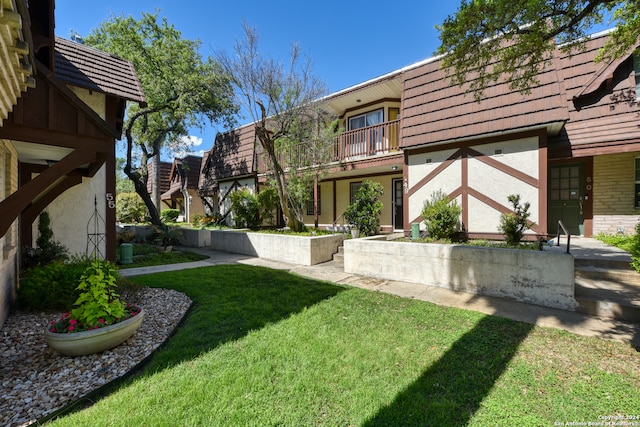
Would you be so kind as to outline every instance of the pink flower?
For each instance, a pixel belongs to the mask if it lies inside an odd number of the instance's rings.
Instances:
[[[100,318],[99,321],[99,323],[104,323],[104,319],[102,318]]]
[[[74,319],[72,319],[68,322],[72,325],[74,325],[78,322]]]
[[[73,331],[75,329],[73,325],[69,326],[69,331]]]

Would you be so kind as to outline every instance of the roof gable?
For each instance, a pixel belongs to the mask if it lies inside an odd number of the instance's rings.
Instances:
[[[133,64],[119,57],[82,44],[55,37],[55,74],[57,78],[69,84],[115,96],[121,98],[142,103],[146,100],[136,73]]]

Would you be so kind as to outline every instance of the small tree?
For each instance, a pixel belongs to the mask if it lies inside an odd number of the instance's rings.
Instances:
[[[259,207],[259,214],[261,222],[266,223],[269,225],[274,225],[274,220],[275,216],[274,213],[279,205],[277,190],[272,186],[261,189],[257,196],[257,200]]]
[[[379,216],[383,208],[383,203],[379,200],[383,193],[383,186],[377,182],[364,180],[355,196],[355,200],[347,208],[344,215],[347,222],[356,226],[363,235],[372,235],[376,234],[380,226]]]
[[[424,202],[423,209],[421,213],[424,222],[429,236],[435,240],[444,239],[453,239],[460,230],[460,215],[463,209],[457,204],[456,200],[450,201],[448,195],[441,190],[432,193],[431,200]]]
[[[303,59],[299,46],[293,44],[288,64],[283,64],[259,54],[258,33],[246,23],[243,23],[245,38],[235,44],[233,55],[222,51],[216,57],[227,75],[232,76],[232,82],[235,87],[237,102],[245,107],[253,122],[257,141],[260,145],[278,194],[283,219],[292,230],[301,232],[305,227],[299,197],[289,191],[302,188],[296,183],[289,187],[288,182],[294,176],[302,177],[302,170],[319,170],[331,160],[333,145],[332,131],[336,129],[332,120],[320,108],[317,100],[326,93],[325,84],[313,75],[311,62]]]
[[[533,225],[528,219],[530,216],[529,208],[531,203],[527,202],[523,205],[520,204],[520,195],[508,195],[508,201],[513,205],[513,212],[504,213],[501,217],[499,229],[504,235],[507,245],[512,246],[516,246],[520,243],[525,231]]]
[[[164,149],[177,152],[189,145],[188,133],[191,128],[201,128],[208,123],[222,123],[231,128],[235,122],[233,116],[238,109],[233,100],[233,90],[230,80],[218,63],[211,58],[203,58],[200,52],[201,44],[199,40],[186,40],[180,32],[156,11],[155,13],[143,13],[139,21],[132,17],[114,16],[103,22],[84,38],[85,44],[122,57],[133,64],[145,95],[147,105],[129,105],[123,127],[126,150],[126,159],[123,170],[132,182],[136,191],[147,206],[151,222],[159,228],[162,224],[159,211],[160,204],[159,193],[154,201],[147,189],[147,166],[149,161],[159,162],[160,151]]]
[[[145,204],[138,194],[134,191],[119,193],[116,196],[116,219],[118,222],[129,223],[135,223],[142,222],[147,214],[147,208]]]
[[[53,231],[51,228],[51,221],[48,212],[44,211],[39,214],[38,229],[39,235],[36,241],[36,248],[29,247],[25,247],[23,251],[23,268],[29,268],[38,265],[46,265],[57,260],[64,260],[68,258],[68,249],[59,242],[53,239]]]
[[[230,196],[231,202],[231,211],[233,214],[236,226],[242,227],[257,228],[260,224],[259,214],[260,212],[260,208],[257,197],[252,192],[245,188],[233,192]]]

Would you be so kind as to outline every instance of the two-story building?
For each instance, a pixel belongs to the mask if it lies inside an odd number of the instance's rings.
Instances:
[[[538,77],[539,83],[528,95],[511,91],[505,82],[488,87],[479,103],[463,88],[452,85],[441,67],[441,57],[434,57],[330,95],[319,101],[327,111],[337,116],[344,131],[335,141],[335,156],[328,164],[328,172],[318,184],[317,194],[319,205],[318,225],[322,228],[338,222],[361,182],[366,178],[380,182],[385,190],[381,227],[382,232],[400,231],[409,232],[412,223],[421,222],[421,208],[435,191],[442,190],[462,206],[462,224],[471,237],[501,238],[498,227],[501,214],[511,211],[507,196],[519,193],[523,202],[529,202],[534,234],[538,236],[555,235],[561,219],[571,234],[590,236],[599,232],[632,232],[638,219],[640,183],[640,59],[632,53],[609,63],[595,63],[594,59],[609,33],[603,32],[588,38],[585,51],[569,56],[557,50],[552,62]],[[217,137],[204,163],[201,192],[214,199],[223,216],[228,210],[228,193],[241,186],[259,190],[267,171],[251,123]],[[311,204],[305,223],[314,225]]]
[[[3,37],[1,62],[5,79],[0,79],[2,86],[2,124],[0,131],[0,246],[2,253],[0,264],[0,326],[4,321],[17,287],[21,248],[35,245],[37,221],[39,214],[46,209],[50,216],[55,239],[67,247],[72,254],[86,254],[89,249],[89,234],[100,236],[95,246],[102,255],[114,261],[116,252],[115,213],[115,141],[121,134],[127,100],[144,103],[145,99],[132,64],[114,56],[83,45],[54,37],[54,0],[1,0],[0,28]],[[94,214],[100,215],[99,230],[90,223]]]

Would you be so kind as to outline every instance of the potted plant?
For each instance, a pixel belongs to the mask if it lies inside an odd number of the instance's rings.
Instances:
[[[383,207],[380,197],[383,193],[383,188],[381,184],[373,181],[364,180],[355,196],[354,201],[347,208],[344,215],[347,222],[351,225],[352,233],[354,237],[354,229],[357,229],[357,234],[361,234],[365,236],[373,235],[377,233],[380,227],[379,216]]]
[[[75,356],[97,353],[117,346],[129,338],[138,328],[143,320],[144,312],[141,307],[125,304],[116,292],[117,284],[113,266],[107,261],[94,260],[89,264],[81,278],[77,289],[81,292],[75,303],[77,307],[66,313],[59,319],[51,322],[45,333],[45,338],[50,347],[61,354]]]

